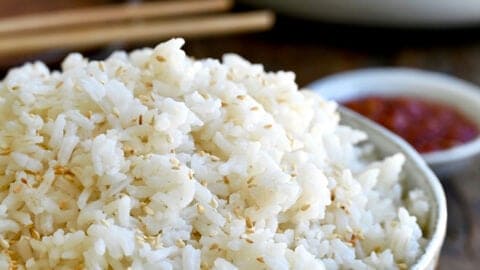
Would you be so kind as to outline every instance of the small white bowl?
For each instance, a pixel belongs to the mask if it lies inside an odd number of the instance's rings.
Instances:
[[[389,156],[395,153],[403,153],[407,159],[403,169],[405,177],[404,187],[408,190],[415,188],[419,188],[424,191],[429,201],[430,209],[428,223],[424,231],[424,236],[427,241],[424,254],[412,265],[411,269],[420,270],[432,270],[436,267],[446,233],[447,219],[447,211],[445,194],[439,181],[418,153],[408,144],[403,139],[377,124],[358,114],[344,108],[339,108],[342,123],[365,132],[368,136],[368,140],[375,146],[375,151],[382,157]]]
[[[476,0],[463,0],[459,1],[451,0],[397,0],[293,0],[242,0],[242,2],[246,2],[253,5],[272,8],[279,12],[302,18],[314,19],[339,23],[351,23],[365,25],[370,25],[402,27],[456,27],[460,26],[477,25],[480,21],[480,1]]]
[[[408,96],[421,98],[452,106],[472,120],[480,130],[480,88],[470,83],[444,74],[420,70],[403,68],[374,68],[341,73],[314,82],[306,87],[329,99],[342,102],[361,97],[373,95],[388,96]],[[480,136],[470,142],[444,150],[421,154],[431,168],[440,176],[448,176],[460,170],[473,161],[480,152]]]

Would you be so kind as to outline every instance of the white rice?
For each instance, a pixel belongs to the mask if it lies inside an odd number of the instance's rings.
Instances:
[[[181,50],[184,40],[173,39],[152,49],[137,50],[131,53],[117,52],[104,61],[89,61],[78,54],[72,54],[64,60],[61,72],[51,71],[42,63],[28,64],[10,71],[0,86],[0,268],[37,269],[244,269],[406,269],[422,254],[425,242],[420,225],[425,225],[429,209],[425,194],[420,190],[403,191],[400,173],[405,158],[400,154],[369,164],[357,143],[366,139],[365,133],[340,125],[335,103],[326,101],[309,91],[298,91],[292,72],[266,73],[261,65],[253,65],[236,55],[226,54],[221,62],[210,59],[194,61]]]

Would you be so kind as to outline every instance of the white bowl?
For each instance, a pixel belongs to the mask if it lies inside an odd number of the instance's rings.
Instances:
[[[279,12],[299,17],[341,23],[349,23],[369,25],[404,27],[454,27],[470,25],[474,25],[480,23],[480,1],[476,0],[374,0],[261,0],[241,0],[257,6],[273,8]]]
[[[431,207],[429,221],[427,228],[425,228],[425,236],[428,241],[425,252],[412,267],[411,269],[424,270],[431,270],[435,269],[441,249],[445,237],[447,221],[447,212],[445,194],[439,181],[420,156],[413,148],[402,139],[396,135],[362,116],[347,109],[343,108],[339,108],[342,123],[353,127],[362,130],[367,133],[370,142],[374,144],[377,152],[381,156],[387,156],[401,152],[406,156],[406,162],[403,169],[405,174],[405,187],[409,189],[417,187],[423,190],[429,199],[429,203]]]
[[[341,102],[364,96],[374,95],[389,96],[409,96],[423,98],[452,106],[469,118],[480,128],[480,88],[468,82],[443,74],[419,70],[402,68],[378,68],[353,71],[337,74],[315,82],[306,87],[309,88],[326,98]],[[445,176],[455,173],[471,163],[480,152],[480,136],[470,142],[444,150],[423,154],[421,155],[438,175]]]

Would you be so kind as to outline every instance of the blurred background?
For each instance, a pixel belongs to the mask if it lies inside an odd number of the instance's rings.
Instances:
[[[45,61],[51,68],[58,68],[61,61],[70,51],[80,51],[91,59],[103,59],[115,50],[129,50],[139,47],[152,46],[171,37],[186,36],[186,52],[195,58],[220,57],[227,52],[238,53],[252,62],[263,64],[268,71],[289,70],[296,72],[298,85],[302,87],[320,78],[343,71],[368,67],[389,67],[394,66],[411,67],[436,71],[456,76],[476,84],[480,84],[480,0],[421,0],[413,1],[391,0],[352,0],[250,1],[228,2],[214,11],[206,11],[201,15],[196,14],[183,16],[182,11],[178,14],[157,19],[153,14],[149,20],[130,14],[122,23],[108,22],[62,29],[62,15],[50,30],[26,29],[21,30],[7,27],[21,24],[23,18],[41,24],[49,18],[58,18],[52,15],[65,10],[89,10],[106,5],[139,5],[153,1],[53,0],[17,0],[0,2],[0,71],[2,78],[10,68],[28,61],[39,60]],[[480,262],[480,222],[480,168],[473,165],[449,179],[441,179],[448,196],[449,215],[448,234],[440,260],[439,269],[476,269]],[[127,27],[133,23],[137,26],[117,35],[100,32],[87,32],[82,35],[84,29],[102,27],[106,29]],[[136,33],[148,28],[160,29],[166,25],[172,28],[149,36],[135,37]],[[198,35],[195,18],[203,16],[214,18],[214,22],[201,21],[207,29]],[[245,14],[264,9],[272,10],[275,14],[275,20],[269,12],[229,20],[229,16]],[[41,35],[48,36],[51,43],[34,45]],[[54,37],[59,33],[74,41],[65,44]],[[194,23],[178,28],[174,27],[189,21]],[[82,41],[101,37],[85,45]],[[153,26],[147,24],[151,20],[159,23]],[[126,14],[117,10],[115,14]]]

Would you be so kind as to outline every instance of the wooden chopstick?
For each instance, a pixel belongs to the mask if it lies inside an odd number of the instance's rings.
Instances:
[[[88,48],[109,43],[113,41],[138,42],[145,41],[158,41],[163,38],[168,38],[174,36],[182,36],[187,37],[244,32],[255,30],[264,30],[269,28],[273,25],[274,19],[273,13],[266,11],[255,11],[251,12],[238,13],[223,15],[208,15],[208,16],[146,22],[112,24],[84,29],[60,29],[59,31],[37,34],[13,36],[11,37],[0,37],[0,56],[22,53],[29,53],[42,50],[55,48],[72,49],[77,49]]]
[[[221,11],[228,10],[232,5],[232,0],[184,0],[180,1],[171,1],[149,2],[137,4],[132,4],[110,5],[97,7],[57,11],[31,15],[26,15],[0,19],[0,34],[12,33],[22,31],[28,31],[52,28],[74,26],[132,19],[144,19],[153,17],[157,18],[169,16],[195,14],[217,11]]]

